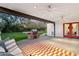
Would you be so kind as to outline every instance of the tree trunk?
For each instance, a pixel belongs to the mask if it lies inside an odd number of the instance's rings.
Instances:
[[[1,30],[0,32],[0,41],[1,39]]]

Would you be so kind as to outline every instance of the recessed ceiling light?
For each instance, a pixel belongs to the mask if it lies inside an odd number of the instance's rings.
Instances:
[[[37,6],[34,6],[34,8],[37,8]]]

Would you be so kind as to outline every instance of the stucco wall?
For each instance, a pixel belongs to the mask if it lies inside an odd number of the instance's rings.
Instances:
[[[79,20],[77,18],[76,20],[74,19],[72,20],[59,20],[55,22],[55,36],[58,37],[63,37],[63,23],[67,23],[74,22],[79,22]],[[54,29],[52,28],[54,28],[51,24],[47,24],[47,34],[51,36],[51,34],[50,34]]]

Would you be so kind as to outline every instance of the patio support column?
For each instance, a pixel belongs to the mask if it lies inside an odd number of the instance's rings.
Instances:
[[[52,36],[55,37],[55,30],[54,27],[55,29],[55,24],[53,23],[47,23],[47,34],[48,36]]]
[[[55,22],[54,24],[54,38],[55,36]]]

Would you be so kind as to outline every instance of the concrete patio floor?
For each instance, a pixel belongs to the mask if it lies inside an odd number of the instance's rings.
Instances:
[[[55,38],[47,36],[44,36],[37,39],[33,39],[25,40],[22,41],[17,43],[19,47],[20,47],[22,51],[24,51],[26,55],[39,56],[77,56],[78,55],[79,57],[79,40],[75,39],[61,38]]]

